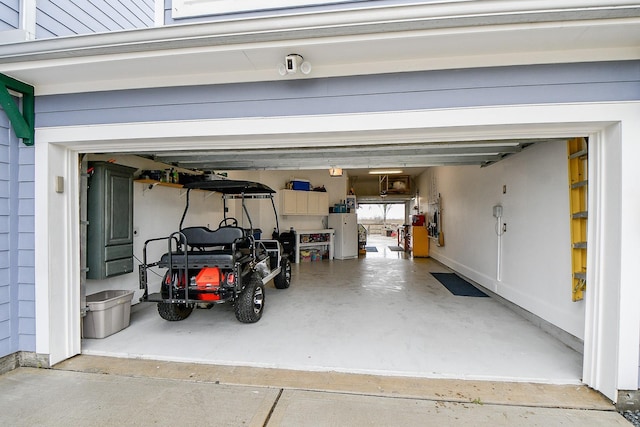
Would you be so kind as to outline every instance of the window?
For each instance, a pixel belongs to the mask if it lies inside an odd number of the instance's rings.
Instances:
[[[285,8],[326,4],[344,3],[354,0],[173,0],[172,16],[174,19],[200,16],[218,14]]]

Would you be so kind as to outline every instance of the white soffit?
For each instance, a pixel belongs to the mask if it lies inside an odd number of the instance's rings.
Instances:
[[[581,0],[547,1],[533,2],[455,1],[393,6],[361,6],[342,11],[292,14],[263,18],[239,19],[199,24],[191,24],[0,45],[0,72],[34,85],[37,95],[136,88],[274,80],[282,79],[276,71],[277,64],[287,54],[294,52],[302,55],[314,65],[310,78],[423,70],[545,63],[640,59],[640,5],[625,1],[609,2],[606,7],[597,6],[600,2]]]

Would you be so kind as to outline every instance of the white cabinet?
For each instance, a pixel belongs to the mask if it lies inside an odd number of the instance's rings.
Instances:
[[[283,215],[292,215],[307,214],[307,196],[305,191],[287,190],[281,190],[282,199],[283,207]]]
[[[324,192],[302,191],[292,190],[280,190],[280,193],[282,201],[282,215],[328,215],[328,194]]]
[[[316,215],[328,215],[328,194],[325,192],[308,192],[307,214]]]

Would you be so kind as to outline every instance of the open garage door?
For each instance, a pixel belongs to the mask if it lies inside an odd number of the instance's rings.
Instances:
[[[448,377],[565,383],[579,383],[582,371],[582,330],[584,323],[584,305],[571,303],[570,257],[566,139],[525,139],[516,141],[448,143],[450,163],[439,154],[422,155],[423,168],[387,170],[383,175],[368,175],[369,170],[343,168],[343,177],[333,177],[312,159],[324,159],[332,151],[305,153],[305,164],[315,169],[283,170],[284,166],[295,164],[294,149],[270,157],[268,149],[241,152],[255,167],[220,171],[227,177],[261,182],[282,193],[292,179],[325,190],[329,201],[319,213],[281,214],[279,226],[302,235],[303,252],[320,250],[316,237],[324,228],[329,207],[345,199],[347,188],[367,206],[378,209],[380,224],[368,224],[363,213],[358,221],[380,236],[392,238],[394,245],[380,245],[377,258],[373,253],[355,260],[322,260],[323,256],[303,256],[292,271],[293,287],[285,292],[276,291],[271,283],[266,290],[266,315],[253,330],[237,325],[227,307],[202,304],[189,318],[177,323],[162,321],[154,304],[144,303],[134,306],[131,327],[103,340],[84,339],[83,353],[99,355],[127,355],[131,357],[297,369],[381,373],[409,376]],[[151,169],[184,168],[198,158],[197,170],[213,171],[206,159],[217,159],[214,149],[211,155],[201,150],[196,157],[187,151],[151,156],[147,153],[110,153],[92,158],[130,164],[150,162],[146,167],[139,167],[134,182],[134,227],[140,239],[133,244],[140,258],[142,243],[148,239],[167,236],[176,231],[186,200],[179,184],[148,178]],[[429,218],[431,201],[444,196],[447,208],[440,211],[440,218],[446,217],[447,246],[432,238],[431,259],[417,254],[417,230],[408,251],[395,251],[398,230],[415,206]],[[224,215],[220,194],[192,195],[186,225],[214,228]],[[451,275],[457,273],[486,293],[482,299],[453,293],[435,278],[439,274]],[[136,289],[136,274],[89,282],[89,294],[108,289]],[[491,207],[496,204],[503,205],[510,228],[506,236],[496,232]],[[508,153],[468,154],[465,165],[461,160],[472,147],[484,152],[488,145],[494,152],[506,146],[515,147]],[[265,215],[256,226],[265,231],[273,229],[276,224]],[[243,210],[233,209],[233,215],[245,227]],[[158,269],[150,281],[160,283],[165,272]],[[256,347],[249,354],[243,350],[249,341]],[[209,339],[225,344],[210,348]],[[367,175],[375,185],[367,192]],[[402,156],[378,161],[399,162]],[[152,220],[148,212],[163,212]],[[376,158],[386,157],[378,146]],[[494,269],[500,263],[502,278]],[[556,301],[569,294],[562,305]]]
[[[441,170],[444,175],[439,177],[439,180],[437,175],[435,181],[436,185],[445,185],[444,177],[449,173],[458,176],[460,175],[453,173],[448,171],[454,170],[455,167],[452,166],[450,170],[448,167],[443,167]],[[114,143],[112,147],[113,148],[109,148],[109,144],[101,144],[101,151],[110,150],[113,152],[117,152],[118,150],[117,148],[118,144]],[[484,168],[484,170],[490,170],[498,166],[507,169],[514,166],[509,166],[506,161],[502,161],[493,166],[488,168]],[[264,178],[269,176],[269,172],[265,171],[250,171],[244,173],[252,173],[256,174],[260,178]],[[482,216],[482,217],[491,215],[491,212],[487,213],[481,210],[474,209],[466,210],[472,213],[477,213],[479,217]],[[542,143],[541,144],[537,144],[520,154],[526,155],[529,152],[533,153],[540,147],[546,145]],[[463,270],[458,266],[446,259],[446,256],[443,256],[443,262],[451,267],[457,271]],[[456,224],[456,219],[454,215],[450,216],[447,216],[447,223],[452,225],[449,225],[450,228],[453,224]],[[87,144],[76,145],[76,150],[82,150],[82,152],[87,152]],[[557,138],[563,139],[559,134],[566,133],[567,129],[560,132],[556,129],[554,132],[554,139]],[[447,241],[447,249],[451,248],[455,249],[455,245],[449,243],[456,240],[451,240],[451,236],[449,234]],[[471,274],[464,274],[468,277],[474,280],[479,283],[481,283],[486,279],[478,280],[474,279]],[[121,354],[129,354],[126,348],[122,348],[117,351]],[[518,167],[514,167],[512,171],[513,175],[518,175]],[[570,125],[571,131],[571,136],[575,136],[575,129]],[[432,178],[429,182],[429,177],[428,179],[427,185],[431,185],[434,182]],[[566,156],[562,161],[566,168]],[[417,352],[411,352],[412,355],[421,354],[419,351]],[[178,190],[176,193],[176,197],[179,199],[180,195]],[[305,271],[300,271],[299,274],[303,275],[304,278]],[[480,170],[480,167],[473,168],[475,171]],[[459,209],[456,211],[461,212],[466,211],[463,209]],[[136,340],[140,339],[140,335],[136,335]],[[551,146],[555,143],[552,142],[547,144],[547,145]],[[450,182],[455,182],[453,175]],[[71,151],[69,154],[73,156],[75,152]],[[566,150],[566,146],[562,146],[563,151]],[[459,188],[464,189],[464,185],[460,185]],[[488,290],[492,291],[491,286],[488,286]],[[144,194],[150,195],[149,190]],[[129,149],[133,147],[131,145],[127,145]],[[533,133],[530,128],[527,132]],[[566,186],[563,185],[564,191],[566,191]],[[454,234],[450,231],[454,229],[450,229],[448,233]],[[499,189],[502,190],[502,185],[500,185]],[[51,211],[51,208],[44,211]],[[312,263],[308,268],[312,268]],[[453,214],[453,208],[450,212]],[[585,131],[585,133],[593,133],[589,132]],[[175,141],[171,143],[175,145]],[[533,162],[533,164],[541,164]],[[507,190],[506,194],[510,194]],[[446,211],[443,215],[447,215]],[[52,133],[51,137],[55,136]],[[491,217],[490,219],[492,222],[493,220]],[[46,134],[44,139],[46,140]],[[451,136],[450,139],[454,139]],[[488,140],[487,138],[482,140]],[[144,151],[140,151],[141,154]],[[514,155],[513,158],[517,158]],[[206,148],[205,146],[201,148]],[[156,191],[155,190],[150,190],[151,191]],[[361,326],[366,326],[365,324]],[[437,189],[440,191],[440,188]],[[73,146],[73,142],[71,145]],[[316,272],[312,272],[312,274],[314,273]],[[122,147],[122,145],[119,146]],[[73,159],[73,157],[70,158]],[[544,133],[546,132],[541,132]],[[529,162],[524,162],[527,163]],[[290,172],[289,175],[290,177]],[[449,200],[451,199],[446,199]],[[451,208],[446,208],[449,209]]]

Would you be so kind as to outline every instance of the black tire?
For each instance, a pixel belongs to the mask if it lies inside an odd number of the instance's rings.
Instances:
[[[284,289],[289,288],[291,281],[291,264],[288,258],[284,257],[281,261],[281,270],[279,274],[274,278],[274,284],[277,289]]]
[[[168,321],[180,321],[186,319],[193,312],[193,307],[185,304],[176,304],[160,302],[157,304],[159,315],[164,319]]]
[[[234,308],[237,320],[243,323],[254,323],[260,320],[264,309],[264,304],[265,296],[264,287],[262,280],[258,274],[253,273],[249,279],[249,281],[236,300]]]

